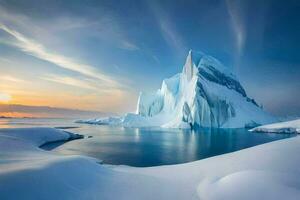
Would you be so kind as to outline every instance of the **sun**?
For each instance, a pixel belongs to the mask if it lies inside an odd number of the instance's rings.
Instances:
[[[10,94],[0,92],[0,103],[8,103],[12,98]]]

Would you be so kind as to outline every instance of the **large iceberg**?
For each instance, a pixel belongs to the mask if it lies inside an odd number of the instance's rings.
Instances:
[[[171,128],[192,128],[203,127],[230,128],[251,127],[276,121],[272,116],[267,113],[257,104],[255,100],[248,97],[244,89],[232,71],[216,59],[212,57],[199,52],[189,51],[185,64],[181,73],[177,74],[170,78],[163,80],[161,88],[157,91],[153,93],[140,93],[138,101],[137,110],[135,114],[127,114],[123,120],[123,126],[135,127],[156,126]]]
[[[104,118],[88,120],[80,120],[79,123],[118,125],[126,127],[154,127],[177,128],[197,128],[201,127],[218,128],[237,128],[252,127],[277,122],[275,118],[263,111],[262,107],[257,104],[255,100],[248,97],[245,90],[231,70],[216,59],[203,53],[190,50],[183,68],[182,72],[177,74],[170,78],[163,80],[161,88],[155,92],[149,93],[140,93],[138,100],[136,113],[127,113],[124,117],[110,118]]]

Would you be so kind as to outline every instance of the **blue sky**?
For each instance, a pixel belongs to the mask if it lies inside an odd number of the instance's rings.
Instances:
[[[200,50],[217,58],[227,65],[233,68],[249,95],[262,104],[269,111],[277,115],[300,115],[300,102],[296,97],[300,95],[300,37],[300,2],[295,0],[283,1],[270,0],[266,1],[221,1],[215,0],[197,1],[61,1],[29,0],[25,1],[0,0],[0,90],[2,94],[11,96],[10,102],[31,105],[42,105],[123,113],[134,110],[139,91],[151,91],[160,87],[162,79],[180,72],[189,49]]]

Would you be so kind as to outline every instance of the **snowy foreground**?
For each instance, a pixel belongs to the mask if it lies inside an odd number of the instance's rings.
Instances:
[[[37,147],[47,142],[61,140],[67,140],[70,136],[67,132],[51,128],[29,128],[25,129],[0,129],[0,200],[15,199],[73,199],[102,199],[119,200],[126,199],[130,200],[177,199],[187,200],[198,199],[228,199],[232,200],[251,199],[300,199],[300,170],[299,166],[300,160],[300,137],[295,137],[258,146],[236,152],[185,164],[144,168],[139,168],[123,166],[112,166],[100,165],[96,159],[82,156],[64,156],[42,150]]]
[[[280,133],[296,133],[300,134],[300,119],[298,119],[296,120],[289,121],[283,122],[270,124],[257,127],[250,130],[250,131],[257,132],[263,132]]]

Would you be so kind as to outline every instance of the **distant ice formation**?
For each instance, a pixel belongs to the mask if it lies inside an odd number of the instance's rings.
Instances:
[[[300,119],[296,119],[298,120],[295,120],[283,122],[276,123],[270,124],[265,125],[254,128],[249,131],[256,132],[262,132],[279,133],[286,133],[291,134],[296,133],[300,134]]]

